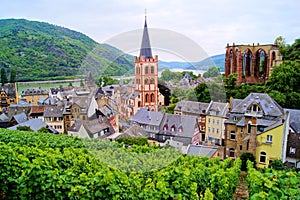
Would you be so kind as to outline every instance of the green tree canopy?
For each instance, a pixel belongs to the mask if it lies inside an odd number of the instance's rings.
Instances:
[[[5,83],[9,83],[8,82],[6,71],[4,68],[1,68],[1,79],[2,87]]]
[[[34,131],[28,126],[19,126],[18,125],[17,130],[22,131]]]
[[[11,67],[10,76],[10,83],[15,83],[17,81],[16,78],[17,69],[14,67],[12,69]]]
[[[220,76],[219,68],[218,68],[215,66],[211,67],[210,67],[207,72],[206,71],[203,75],[204,78],[215,77]]]

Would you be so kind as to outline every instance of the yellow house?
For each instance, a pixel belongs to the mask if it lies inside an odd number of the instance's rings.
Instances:
[[[286,130],[286,122],[282,124],[282,123],[279,122],[270,127],[267,128],[269,129],[257,135],[256,159],[257,165],[257,167],[262,168],[268,168],[269,164],[273,161],[276,160],[280,160],[285,161],[287,138],[288,130]]]
[[[38,100],[41,98],[47,98],[49,97],[49,93],[45,90],[41,88],[29,88],[31,89],[27,89],[21,92],[21,98],[25,100],[27,102],[34,105],[38,105]]]
[[[224,103],[216,102],[211,101],[207,109],[206,116],[206,125],[205,123],[206,131],[206,138],[205,140],[209,143],[215,144],[222,145],[225,137],[224,134],[224,121],[225,121],[228,109],[228,103]]]

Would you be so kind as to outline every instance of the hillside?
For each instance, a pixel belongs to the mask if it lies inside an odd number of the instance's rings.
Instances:
[[[172,69],[173,68],[177,68],[189,70],[206,70],[211,67],[213,66],[217,66],[220,70],[222,72],[224,72],[224,66],[225,58],[225,54],[219,54],[221,55],[217,55],[209,57],[201,61],[197,62],[187,63],[189,62],[170,62],[160,61],[159,64],[159,69],[162,70],[168,68]]]
[[[6,68],[8,74],[11,68],[17,68],[17,81],[50,79],[59,76],[61,77],[81,75],[91,71],[96,75],[100,75],[104,74],[111,75],[122,75],[132,68],[132,62],[124,57],[119,57],[121,54],[105,45],[100,45],[87,36],[78,32],[65,28],[42,22],[30,21],[23,19],[4,19],[0,21],[0,68]]]

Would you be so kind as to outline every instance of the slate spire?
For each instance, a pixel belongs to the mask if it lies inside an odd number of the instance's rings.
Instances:
[[[142,42],[140,52],[140,56],[143,56],[145,58],[153,58],[152,55],[152,51],[151,49],[149,36],[148,31],[146,17],[145,15],[145,21],[143,33]]]

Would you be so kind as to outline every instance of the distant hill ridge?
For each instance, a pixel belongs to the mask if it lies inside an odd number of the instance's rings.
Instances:
[[[6,68],[8,73],[12,67],[17,67],[18,81],[35,80],[43,80],[41,79],[62,76],[73,76],[85,74],[91,70],[94,74],[121,75],[133,68],[132,62],[121,56],[115,51],[104,45],[99,44],[87,36],[81,33],[65,28],[43,22],[31,21],[24,19],[1,19],[0,24],[0,68]]]
[[[81,76],[90,71],[95,75],[102,75],[119,76],[129,72],[133,74],[133,56],[125,53],[118,49],[107,44],[99,44],[89,37],[83,34],[73,30],[43,22],[31,21],[24,19],[0,19],[0,68],[5,68],[8,74],[13,67],[17,69],[17,81],[24,81],[45,80],[70,77]],[[198,69],[205,70],[212,66],[218,66],[223,72],[225,55],[223,54],[204,59],[203,61],[193,63],[181,62],[168,62],[160,61],[159,68],[161,70],[165,68]]]

